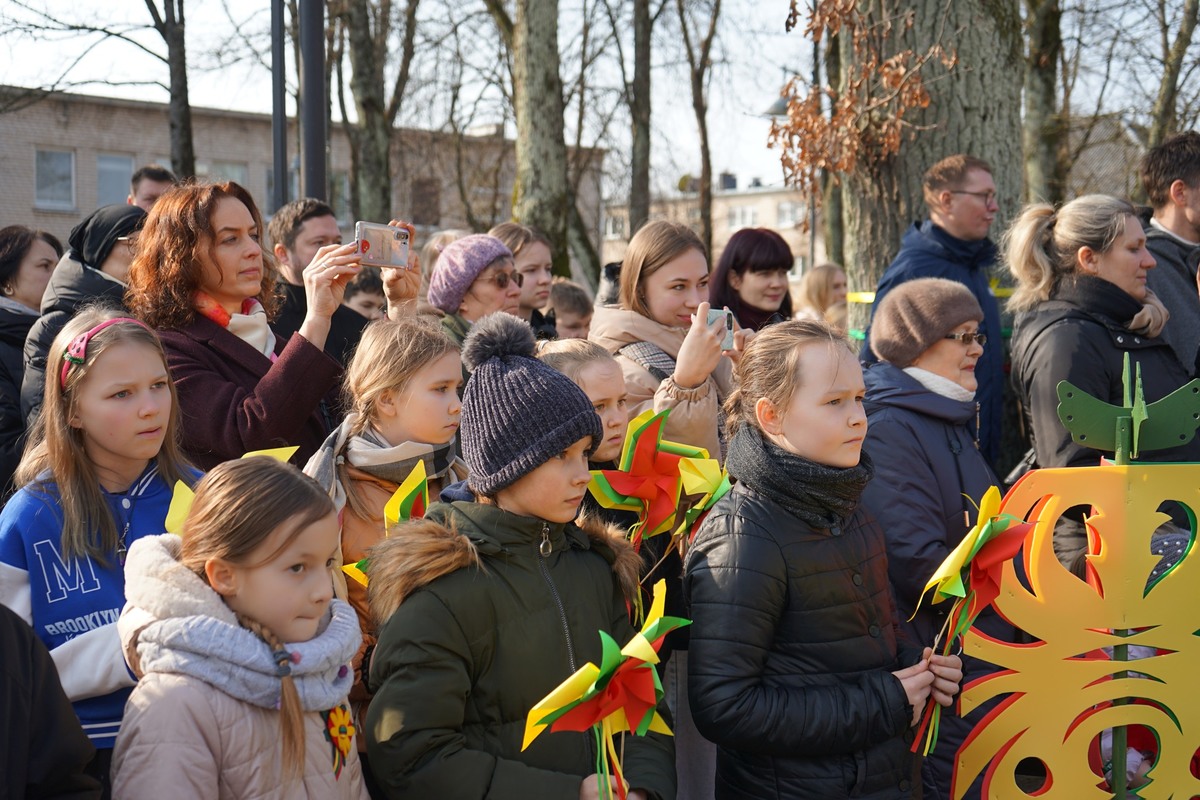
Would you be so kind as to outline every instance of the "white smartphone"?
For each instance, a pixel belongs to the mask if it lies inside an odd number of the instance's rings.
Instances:
[[[726,333],[721,345],[721,350],[730,350],[734,349],[734,333],[732,312],[725,309],[710,309],[707,313],[706,323],[711,327],[715,321],[723,317],[725,321],[726,329]]]
[[[361,265],[373,267],[408,268],[411,230],[405,227],[394,227],[383,224],[358,221],[355,226],[355,237]]]

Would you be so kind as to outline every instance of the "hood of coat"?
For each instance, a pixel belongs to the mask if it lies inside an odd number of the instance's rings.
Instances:
[[[71,258],[69,254],[62,257],[52,274],[41,303],[42,314],[58,310],[72,315],[82,305],[102,299],[105,304],[123,309],[125,288],[121,283],[108,275]]]
[[[268,709],[278,708],[281,684],[271,650],[265,641],[239,624],[234,613],[208,584],[180,562],[181,539],[172,533],[141,538],[130,547],[126,568],[126,606],[117,624],[127,661],[138,675],[154,672],[183,674],[200,679],[240,700]],[[305,711],[327,710],[344,700],[355,678],[349,663],[361,644],[361,633],[354,608],[335,598],[318,634],[310,641],[286,644],[291,656],[291,674]]]
[[[535,518],[516,515],[490,504],[456,501],[431,505],[425,517],[393,528],[390,535],[369,551],[369,574],[368,598],[372,617],[381,628],[409,595],[443,576],[469,566],[486,571],[488,558],[539,558],[538,548],[545,530],[553,549],[594,550],[610,564],[628,598],[636,596],[642,561],[619,528],[586,518],[580,519],[579,523],[551,524]]]
[[[989,268],[994,262],[997,254],[997,247],[991,239],[972,241],[963,240],[953,236],[929,220],[911,226],[903,237],[902,250],[924,251],[938,258],[955,262],[971,269]]]
[[[866,393],[864,404],[868,417],[886,408],[899,408],[956,424],[965,424],[973,420],[976,413],[976,402],[955,400],[930,390],[900,368],[886,362],[877,362],[864,370]]]
[[[629,344],[637,342],[648,342],[657,346],[673,358],[677,358],[688,329],[663,325],[636,312],[615,306],[604,306],[595,308],[588,338],[599,344],[612,353]]]

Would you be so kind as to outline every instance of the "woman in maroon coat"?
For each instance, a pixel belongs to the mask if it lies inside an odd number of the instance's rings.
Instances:
[[[195,463],[205,469],[253,450],[292,445],[300,446],[292,462],[302,465],[318,449],[331,425],[324,397],[337,386],[342,367],[323,352],[331,316],[343,299],[345,285],[361,270],[354,244],[323,246],[304,273],[308,313],[297,333],[285,341],[278,340],[269,324],[277,308],[274,262],[259,242],[263,227],[259,211],[249,193],[235,182],[188,184],[171,189],[158,200],[139,236],[126,299],[130,309],[160,333],[177,388],[182,414],[183,447]]]

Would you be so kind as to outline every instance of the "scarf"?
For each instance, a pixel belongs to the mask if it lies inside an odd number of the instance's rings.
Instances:
[[[131,546],[126,571],[127,604],[117,624],[127,654],[135,647],[140,674],[155,672],[187,675],[201,680],[242,701],[263,708],[278,709],[282,685],[268,643],[238,623],[236,615],[209,585],[180,562],[181,540],[174,533],[141,538]],[[356,611],[349,605],[335,598],[318,634],[310,641],[286,645],[292,655],[290,669],[304,711],[324,711],[344,702],[355,677],[349,663],[362,643]]]
[[[966,389],[956,382],[922,368],[910,366],[903,368],[904,372],[917,381],[925,388],[934,393],[953,400],[970,402],[975,399],[975,392]]]
[[[17,314],[26,316],[39,317],[42,313],[37,309],[31,308],[9,297],[0,296],[0,310],[5,310]]]
[[[788,451],[765,439],[757,428],[751,425],[741,425],[731,441],[726,461],[729,474],[761,494],[766,496],[814,528],[825,529],[842,523],[852,515],[867,484],[875,472],[868,454],[864,449],[858,466],[849,468],[838,468],[818,463]]]
[[[273,362],[276,360],[275,350],[276,338],[269,325],[264,308],[256,298],[248,298],[243,301],[241,313],[230,314],[212,297],[201,291],[197,291],[194,296],[193,305],[197,311],[251,346]]]
[[[337,465],[345,462],[377,478],[399,484],[409,475],[418,461],[424,461],[427,479],[432,481],[444,478],[456,464],[462,466],[455,453],[455,439],[441,446],[407,441],[394,447],[368,424],[360,435],[350,437],[350,431],[358,419],[357,413],[350,412],[338,428],[331,433],[305,466],[304,472],[317,481],[329,494],[339,512],[344,508],[347,501],[345,489],[337,477]]]

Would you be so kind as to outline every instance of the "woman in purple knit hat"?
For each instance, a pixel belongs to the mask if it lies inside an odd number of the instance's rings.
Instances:
[[[500,310],[517,316],[522,276],[516,273],[512,251],[494,236],[475,234],[453,241],[444,248],[431,274],[428,295],[429,303],[443,312],[442,325],[448,335],[460,346],[476,320]]]

